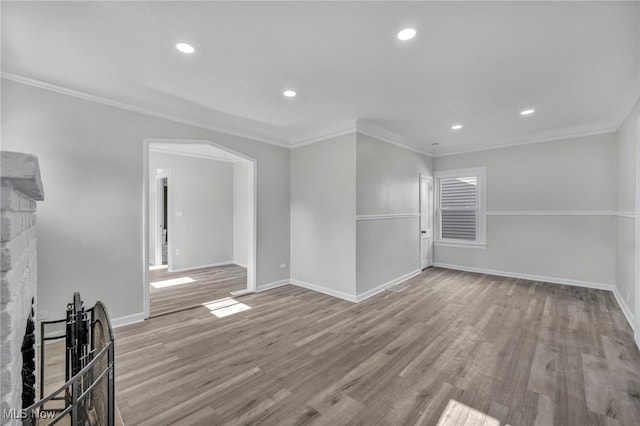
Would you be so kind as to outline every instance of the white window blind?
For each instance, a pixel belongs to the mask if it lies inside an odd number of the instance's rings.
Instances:
[[[468,177],[452,178],[445,178],[440,180],[440,192],[441,200],[440,205],[441,213],[441,239],[457,239],[475,241],[477,224],[478,192],[477,177],[473,176]]]
[[[485,233],[484,184],[484,168],[472,169],[436,173],[436,180],[437,204],[436,208],[437,228],[436,241],[464,244],[484,244],[485,238]]]

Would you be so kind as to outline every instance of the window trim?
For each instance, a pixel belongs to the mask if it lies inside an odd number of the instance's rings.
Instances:
[[[439,171],[434,173],[434,195],[435,197],[434,210],[435,233],[434,244],[443,246],[475,248],[486,248],[486,242],[487,214],[486,167],[476,167],[474,168],[460,169]],[[476,176],[478,184],[478,202],[476,210],[476,240],[472,241],[455,239],[444,239],[441,237],[442,231],[440,221],[441,221],[440,198],[440,181],[444,178],[469,177]]]

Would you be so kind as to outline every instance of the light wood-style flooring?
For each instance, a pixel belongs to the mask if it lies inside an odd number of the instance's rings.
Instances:
[[[152,285],[149,286],[150,298],[150,313],[152,317],[195,307],[207,302],[229,296],[231,291],[246,289],[247,281],[246,269],[237,265],[227,265],[215,267],[198,269],[181,272],[170,272],[166,269],[149,270],[149,279],[150,283],[186,277],[192,278],[195,282],[160,288],[156,288]]]
[[[506,425],[640,425],[640,353],[633,343],[631,331],[611,292],[431,268],[407,282],[408,288],[400,293],[386,291],[357,305],[291,285],[237,299],[251,308],[219,319],[203,306],[116,329],[116,382],[118,403],[125,425],[332,425]]]

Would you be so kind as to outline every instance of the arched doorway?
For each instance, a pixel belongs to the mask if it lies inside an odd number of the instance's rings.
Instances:
[[[145,319],[153,315],[150,297],[150,265],[174,271],[186,271],[229,264],[246,268],[246,287],[234,289],[232,295],[236,296],[256,292],[256,245],[257,223],[256,174],[257,160],[226,147],[207,140],[149,138],[144,140],[143,163],[144,161],[143,194],[143,285]],[[186,254],[183,250],[184,238],[180,241],[181,226],[193,213],[183,215],[182,209],[177,202],[175,207],[172,202],[172,184],[179,182],[179,176],[169,168],[156,168],[157,164],[150,165],[151,157],[156,158],[158,153],[167,156],[177,156],[194,158],[200,161],[210,160],[214,163],[223,162],[232,164],[234,184],[233,194],[234,210],[234,247],[233,254],[222,262],[218,259],[211,262],[196,261],[196,267],[191,263],[185,262]],[[162,201],[163,196],[158,193],[161,183],[167,190],[167,198]],[[191,184],[195,192],[202,191],[198,181]],[[167,281],[169,285],[190,283],[190,281]],[[166,255],[166,265],[157,265],[159,259],[163,259]],[[244,211],[242,218],[238,219],[236,215],[237,211]],[[191,242],[201,237],[191,235]],[[236,222],[244,225],[238,227],[236,232]],[[164,249],[164,256],[157,251]],[[183,310],[194,306],[183,306]],[[191,255],[199,250],[193,249]],[[163,204],[166,210],[161,212]],[[202,304],[210,300],[201,300]],[[203,231],[210,227],[205,225]]]

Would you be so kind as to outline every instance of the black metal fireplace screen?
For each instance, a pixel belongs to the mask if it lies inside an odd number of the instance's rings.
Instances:
[[[65,425],[69,422],[71,426],[102,425],[113,426],[115,421],[114,406],[114,340],[110,321],[105,306],[99,301],[91,308],[85,309],[78,293],[74,293],[73,303],[68,303],[66,318],[61,320],[41,322],[40,335],[40,400],[27,408],[23,425],[53,425],[66,418]],[[45,359],[45,341],[66,339],[65,372],[65,383],[50,394],[44,397]],[[65,334],[47,337],[46,328],[51,325],[65,323]],[[51,403],[57,406],[51,409]]]

